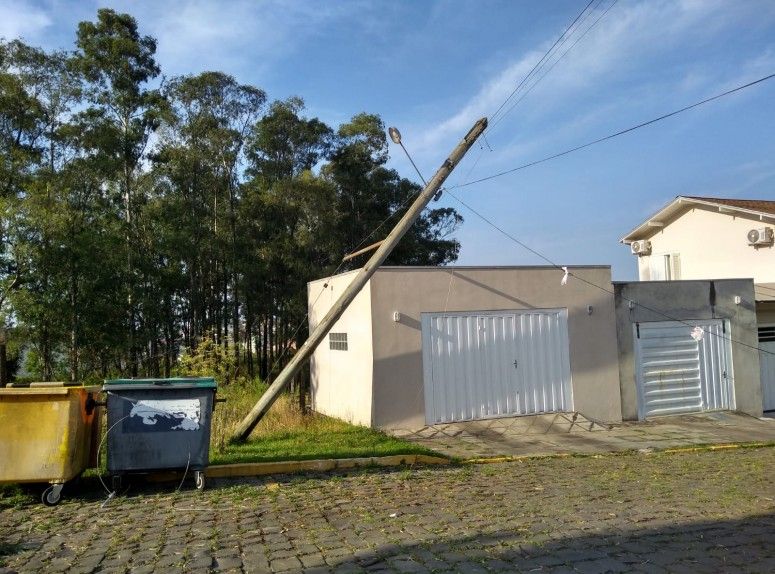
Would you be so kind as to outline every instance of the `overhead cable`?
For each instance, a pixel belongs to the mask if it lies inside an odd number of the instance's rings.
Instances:
[[[546,60],[561,41],[564,42],[563,38],[565,38],[572,34],[571,30],[587,11],[596,0],[591,0],[555,41],[550,48],[546,51],[542,57],[524,77],[513,91],[509,95],[494,113],[489,116],[490,122],[493,122],[498,113],[507,105],[509,101],[519,90],[544,61]]]
[[[549,67],[536,81],[531,84],[509,108],[498,119],[491,123],[488,132],[491,132],[536,86],[590,31],[594,28],[611,9],[616,4],[618,0],[614,0],[581,34]],[[537,73],[541,71],[546,63],[546,61],[539,69]]]
[[[612,139],[658,122],[703,105],[774,78],[774,73],[721,93],[655,118],[586,143],[552,155],[500,172],[472,181],[450,187],[449,189],[461,188],[487,181],[552,160]]]
[[[561,266],[545,255],[516,238],[487,217],[475,209],[452,192],[447,190],[448,194],[464,207],[507,238],[546,262],[551,266],[564,273],[564,277],[571,277],[615,297],[614,291],[584,278],[568,270],[566,266]],[[669,320],[681,323],[690,327],[696,327],[697,325],[675,317],[663,311],[644,304],[621,295],[625,301]],[[735,339],[714,333],[708,331],[708,334],[719,337],[727,341],[767,354],[775,356],[775,353]]]

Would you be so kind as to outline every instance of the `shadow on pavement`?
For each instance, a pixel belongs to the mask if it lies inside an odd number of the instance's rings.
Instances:
[[[567,571],[572,567],[575,571],[593,573],[643,571],[648,572],[775,572],[775,554],[772,535],[775,530],[775,514],[770,513],[739,520],[711,521],[638,529],[635,523],[631,531],[564,532],[561,537],[545,540],[535,540],[518,532],[506,530],[476,533],[464,537],[446,538],[441,533],[437,539],[423,542],[383,545],[373,550],[344,558],[333,567],[336,572],[352,570],[413,572],[440,571],[486,572],[491,571]]]

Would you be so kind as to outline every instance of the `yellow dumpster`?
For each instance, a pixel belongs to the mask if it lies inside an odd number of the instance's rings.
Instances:
[[[12,388],[0,388],[0,483],[30,483],[47,482],[51,485],[43,492],[42,501],[47,505],[56,505],[59,501],[64,483],[78,476],[87,468],[96,464],[100,415],[101,410],[96,403],[100,387],[66,386],[62,383],[32,383],[30,387]]]

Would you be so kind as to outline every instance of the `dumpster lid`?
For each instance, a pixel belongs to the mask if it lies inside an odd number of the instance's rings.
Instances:
[[[189,388],[195,387],[202,388],[217,388],[217,384],[214,378],[210,377],[178,377],[175,378],[116,379],[106,380],[103,386],[103,390],[124,388],[130,386],[133,388],[157,388],[166,387]]]
[[[98,393],[100,389],[99,386],[70,385],[41,383],[37,384],[33,383],[28,386],[8,386],[4,388],[0,388],[0,395],[13,395],[22,396],[45,395],[51,396],[62,395],[72,395],[83,392],[88,393]]]

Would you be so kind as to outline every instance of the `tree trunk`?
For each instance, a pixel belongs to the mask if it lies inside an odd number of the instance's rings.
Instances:
[[[50,333],[48,321],[44,321],[41,338],[41,357],[43,365],[42,366],[42,375],[43,381],[51,381],[53,368],[51,354]]]
[[[159,352],[158,341],[156,334],[155,335],[156,330],[154,328],[154,333],[152,337],[151,337],[149,353],[150,355],[150,363],[149,367],[150,373],[152,377],[159,377],[160,370],[159,367],[159,361],[158,356]]]
[[[168,379],[171,375],[172,356],[174,344],[174,322],[170,297],[168,297],[166,301],[166,322],[164,330],[165,334],[164,349],[164,377]]]
[[[245,332],[243,340],[246,342],[246,366],[249,379],[252,380],[254,377],[253,352],[253,325],[252,310],[248,304],[245,311],[246,315],[245,320]]]
[[[224,262],[224,270],[222,280],[221,295],[222,293],[221,313],[223,325],[223,348],[228,351],[229,345],[229,324],[231,315],[229,311],[228,288],[228,277],[229,273]]]
[[[261,321],[261,352],[260,369],[262,381],[267,381],[268,375],[268,315],[264,314]]]
[[[9,382],[9,379],[7,369],[7,335],[4,328],[0,328],[0,388],[7,386]]]
[[[78,302],[76,262],[71,256],[70,265],[70,345],[69,351],[70,377],[70,382],[74,383],[78,381],[79,374],[78,369]]]
[[[268,379],[272,377],[274,368],[276,347],[275,318],[274,312],[269,314],[268,333],[269,346],[268,369]]]

